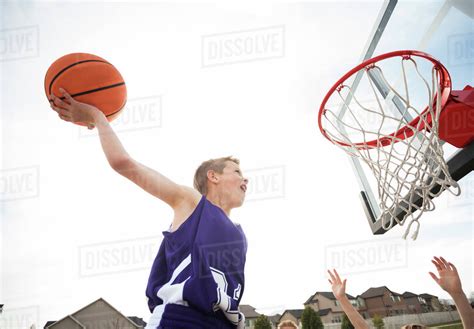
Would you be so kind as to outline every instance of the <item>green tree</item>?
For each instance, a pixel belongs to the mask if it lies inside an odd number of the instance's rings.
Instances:
[[[301,319],[302,325],[302,329],[324,329],[324,327],[320,318],[319,314],[312,308],[308,306],[307,306],[303,312],[302,315]]]
[[[341,327],[341,329],[355,329],[351,322],[350,321],[346,314],[344,314],[343,317]]]
[[[254,328],[257,329],[272,329],[271,323],[266,316],[262,314],[256,320]]]
[[[384,327],[384,322],[382,317],[377,314],[376,313],[372,319],[373,324],[376,329],[383,329]]]

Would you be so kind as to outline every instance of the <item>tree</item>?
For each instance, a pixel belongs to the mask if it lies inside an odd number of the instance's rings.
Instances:
[[[384,327],[384,322],[382,317],[377,314],[376,313],[372,319],[373,324],[376,329],[383,329]]]
[[[302,329],[323,329],[324,327],[320,318],[319,314],[312,308],[308,306],[307,306],[303,312],[302,315],[301,319],[302,325]]]
[[[257,329],[272,329],[272,327],[271,323],[266,316],[262,314],[256,320],[254,328]]]
[[[344,314],[343,317],[341,327],[341,329],[355,329],[351,322],[350,321],[346,314]]]

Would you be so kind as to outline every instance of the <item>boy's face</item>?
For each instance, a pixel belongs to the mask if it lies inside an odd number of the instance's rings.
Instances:
[[[228,198],[233,207],[238,207],[242,205],[245,198],[245,194],[247,189],[248,179],[244,178],[241,172],[239,165],[234,162],[230,161],[226,161],[226,165],[223,170],[223,174],[218,174],[220,182],[220,192]]]

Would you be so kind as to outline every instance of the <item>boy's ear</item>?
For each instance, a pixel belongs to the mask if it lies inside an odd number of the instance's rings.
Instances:
[[[218,176],[214,170],[208,170],[207,172],[207,176],[208,180],[209,180],[214,183],[217,183],[219,181],[219,177]]]

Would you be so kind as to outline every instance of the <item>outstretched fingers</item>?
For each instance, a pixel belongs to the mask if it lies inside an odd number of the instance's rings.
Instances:
[[[439,257],[434,256],[434,260],[433,258],[432,262],[435,266],[438,271],[439,272],[446,269],[446,265],[443,262]]]
[[[328,272],[330,276],[331,279],[330,280],[331,284],[337,283],[337,279],[335,275],[329,270],[328,271]],[[332,270],[335,271],[335,270],[336,269]]]
[[[430,272],[429,273],[430,275],[437,284],[439,284],[439,279],[434,273]]]
[[[457,268],[454,266],[455,265],[450,262],[448,262],[449,265],[451,270],[457,274]]]

